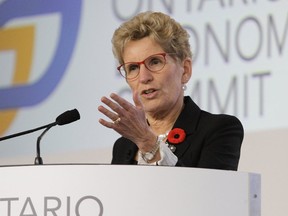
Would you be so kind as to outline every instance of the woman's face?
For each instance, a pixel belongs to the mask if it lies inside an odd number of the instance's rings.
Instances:
[[[154,115],[164,115],[168,112],[173,112],[173,109],[177,109],[178,106],[182,106],[183,100],[183,91],[182,86],[190,80],[191,72],[191,60],[187,59],[182,62],[177,61],[170,56],[166,54],[166,64],[163,69],[157,72],[152,72],[147,69],[144,64],[140,64],[140,70],[139,74],[134,80],[126,80],[134,94],[135,90],[140,96],[140,98],[144,106],[145,112]],[[149,56],[160,53],[165,53],[161,46],[149,37],[148,37],[135,41],[131,41],[126,44],[123,55],[124,62],[141,62]]]

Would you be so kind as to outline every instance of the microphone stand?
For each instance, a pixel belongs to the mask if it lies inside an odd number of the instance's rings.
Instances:
[[[68,124],[80,119],[80,115],[77,109],[72,109],[74,110],[69,110],[63,113],[57,117],[55,122],[49,124],[33,129],[10,135],[4,137],[0,137],[0,141],[16,137],[30,133],[43,129],[45,129],[38,138],[37,141],[37,148],[36,146],[37,155],[34,161],[34,164],[37,165],[42,165],[43,163],[43,161],[40,155],[40,142],[42,138],[48,130],[54,126],[59,125],[61,126],[62,125]]]
[[[37,139],[37,144],[36,149],[37,155],[34,161],[34,165],[43,165],[43,161],[40,155],[40,142],[42,138],[51,127],[52,129],[52,127],[57,125],[57,122],[53,122],[55,123],[52,123],[48,125],[47,126],[46,128]]]
[[[2,137],[0,137],[0,141],[16,137],[24,135],[30,133],[46,128],[51,126],[49,125],[53,125],[53,127],[55,123],[51,123],[46,125],[45,125],[37,128],[25,131],[10,135]]]

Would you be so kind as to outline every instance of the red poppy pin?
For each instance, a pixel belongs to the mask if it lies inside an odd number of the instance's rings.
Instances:
[[[186,136],[186,134],[184,130],[180,128],[176,128],[172,129],[169,133],[167,138],[169,142],[173,144],[178,144],[184,141],[184,140]]]

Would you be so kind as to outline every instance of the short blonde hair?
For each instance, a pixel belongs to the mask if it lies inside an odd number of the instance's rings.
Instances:
[[[145,37],[150,37],[163,48],[164,51],[168,53],[175,53],[177,57],[181,60],[183,60],[188,57],[192,57],[189,41],[189,35],[185,29],[177,22],[169,16],[160,12],[153,12],[150,11],[141,13],[124,23],[115,31],[112,39],[113,51],[115,58],[117,58],[120,64],[123,64],[123,53],[126,43],[130,41],[134,41],[139,40]]]

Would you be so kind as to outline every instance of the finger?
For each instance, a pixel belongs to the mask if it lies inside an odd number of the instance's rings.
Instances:
[[[99,123],[108,128],[113,128],[114,125],[113,122],[109,122],[103,119],[99,119]]]
[[[128,110],[129,110],[133,107],[135,106],[128,101],[118,95],[114,93],[113,92],[110,96],[114,101],[118,103],[118,105],[120,105],[123,109]]]
[[[122,107],[118,105],[120,104],[114,102],[108,98],[106,97],[102,97],[101,99],[101,103],[102,102],[110,108],[115,112],[119,114],[119,116],[122,112]]]
[[[119,119],[119,115],[118,114],[111,111],[104,107],[105,106],[100,105],[98,108],[98,112],[99,111],[103,114],[109,118],[113,121],[115,121],[118,117]]]

